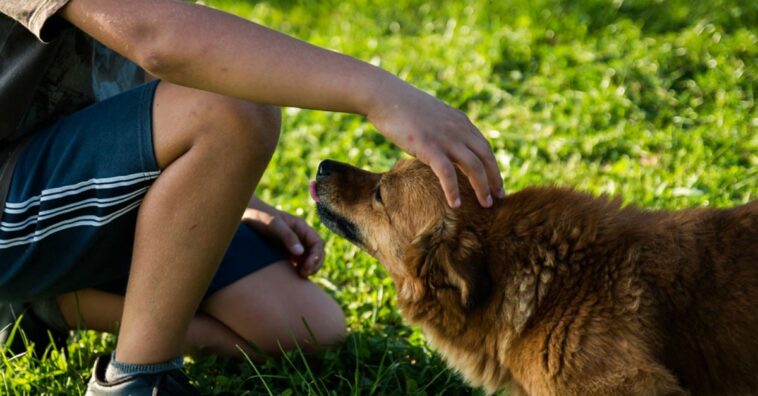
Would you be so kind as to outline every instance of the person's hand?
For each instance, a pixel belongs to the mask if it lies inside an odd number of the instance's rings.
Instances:
[[[459,190],[454,164],[458,165],[469,180],[481,205],[487,208],[493,204],[493,197],[501,198],[505,196],[498,167],[488,142],[463,112],[452,108],[435,98],[391,76],[384,80],[375,91],[367,116],[381,133],[407,152],[431,167],[440,181],[450,207],[460,206]]]
[[[323,264],[325,255],[324,242],[316,231],[309,226],[304,220],[291,214],[276,209],[265,203],[256,197],[253,197],[243,215],[242,220],[262,234],[280,241],[292,255],[292,262],[300,275],[306,277],[317,272]]]

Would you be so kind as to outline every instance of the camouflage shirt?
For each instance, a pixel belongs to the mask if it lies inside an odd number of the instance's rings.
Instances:
[[[2,189],[12,174],[12,162],[7,154],[9,148],[22,137],[62,116],[141,84],[144,80],[144,72],[133,63],[109,49],[55,14],[70,0],[0,0],[0,209],[5,198]]]

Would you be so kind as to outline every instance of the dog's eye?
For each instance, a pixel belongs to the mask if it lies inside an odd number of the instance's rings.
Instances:
[[[374,199],[378,202],[383,204],[383,198],[382,200],[381,190],[380,186],[377,186],[374,193]]]

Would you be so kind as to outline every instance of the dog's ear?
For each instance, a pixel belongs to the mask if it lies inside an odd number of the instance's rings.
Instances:
[[[481,305],[490,293],[491,281],[484,259],[483,249],[480,238],[471,230],[456,230],[453,219],[447,218],[421,234],[412,244],[405,256],[406,265],[411,266],[410,270],[417,276],[417,282],[422,282],[430,291],[449,289],[455,290],[460,300],[461,306],[468,310],[473,309]]]

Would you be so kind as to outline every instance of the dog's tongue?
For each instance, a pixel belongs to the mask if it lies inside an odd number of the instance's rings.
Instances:
[[[313,200],[317,203],[321,202],[320,201],[316,188],[316,183],[315,181],[311,181],[309,185],[309,188],[310,194]]]

